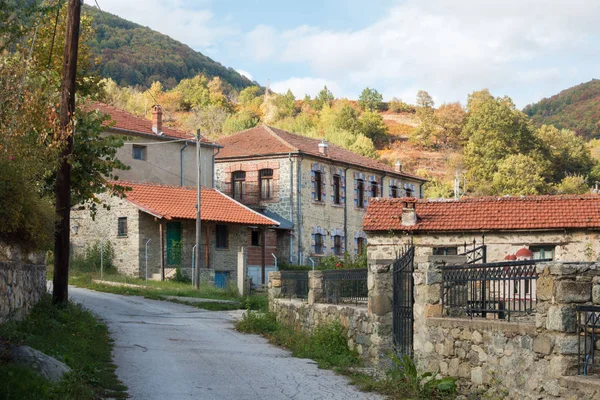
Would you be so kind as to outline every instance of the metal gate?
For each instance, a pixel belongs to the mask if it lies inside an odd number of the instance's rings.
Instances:
[[[412,246],[405,250],[403,255],[393,263],[393,339],[396,350],[399,354],[412,357],[413,353],[413,326],[414,318],[413,314],[414,294],[414,281],[413,277],[414,265],[414,247]]]

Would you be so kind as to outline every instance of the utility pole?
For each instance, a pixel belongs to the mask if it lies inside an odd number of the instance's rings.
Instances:
[[[56,176],[55,200],[55,210],[57,218],[55,233],[54,257],[53,304],[64,304],[68,302],[68,280],[69,264],[70,230],[71,184],[71,166],[69,162],[73,147],[74,126],[72,122],[75,112],[75,90],[81,9],[81,0],[69,0],[68,4],[62,77],[60,105],[60,130],[66,141],[65,146],[60,153],[59,166]]]
[[[196,209],[197,207],[196,220],[196,237],[195,256],[194,285],[196,289],[200,289],[200,253],[201,231],[201,140],[200,129],[197,130],[196,144],[197,166],[197,202]]]

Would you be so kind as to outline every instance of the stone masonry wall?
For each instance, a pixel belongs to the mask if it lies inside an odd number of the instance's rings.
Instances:
[[[347,330],[347,338],[349,348],[356,351],[367,364],[377,363],[381,349],[373,339],[376,334],[376,328],[367,307],[362,306],[323,304],[318,302],[322,287],[322,271],[309,271],[309,295],[308,300],[278,298],[281,292],[281,272],[269,272],[269,309],[276,313],[279,321],[300,331],[310,332],[319,325],[338,322]]]
[[[10,319],[21,319],[28,314],[31,308],[39,301],[46,290],[46,266],[43,254],[30,255],[29,257],[22,258],[19,251],[12,251],[8,252],[2,251],[0,255],[0,324]],[[6,250],[5,246],[0,244],[1,250]]]
[[[558,263],[538,264],[537,299],[535,322],[509,322],[477,318],[469,319],[442,317],[440,264],[435,262],[423,262],[418,264],[415,271],[414,348],[415,358],[420,368],[447,376],[458,376],[460,385],[471,390],[487,391],[491,395],[515,399],[590,398],[600,395],[600,379],[572,376],[577,374],[578,339],[575,334],[576,322],[575,305],[600,304],[600,270],[598,264],[566,264]]]

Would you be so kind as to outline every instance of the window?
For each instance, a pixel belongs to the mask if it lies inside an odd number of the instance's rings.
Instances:
[[[413,197],[413,190],[409,188],[407,188],[405,189],[406,193],[406,197]]]
[[[127,236],[127,217],[119,217],[118,220],[118,236],[123,236],[121,237]]]
[[[245,183],[246,173],[243,171],[236,171],[232,173],[232,196],[235,200],[242,201],[244,196]]]
[[[314,235],[315,239],[315,254],[323,254],[323,235],[318,233]]]
[[[315,195],[315,201],[323,201],[322,190],[322,176],[321,172],[315,171],[314,172]]]
[[[362,208],[364,207],[364,181],[360,179],[358,180],[357,181],[357,207]]]
[[[372,182],[371,183],[371,197],[373,198],[377,198],[378,196],[378,183],[374,181]]]
[[[439,256],[452,255],[457,255],[457,247],[436,247],[434,248],[433,249],[433,255]]]
[[[259,171],[260,189],[260,196],[261,200],[267,200],[273,198],[273,169],[263,169]]]
[[[365,239],[362,237],[358,237],[357,240],[357,253],[360,257],[361,256],[364,254],[365,248]]]
[[[529,248],[533,254],[533,258],[534,260],[545,259],[550,259],[554,260],[554,258],[555,246],[530,246]]]
[[[333,247],[334,255],[339,256],[341,256],[343,253],[342,248],[342,236],[336,235],[337,236],[333,236],[334,244],[334,249]]]
[[[224,249],[228,248],[228,229],[227,225],[216,225],[216,248],[220,249]]]
[[[260,231],[256,229],[253,229],[251,232],[251,246],[260,246]]]
[[[146,146],[134,145],[133,146],[133,159],[140,160],[146,160]]]
[[[390,197],[393,198],[398,198],[398,187],[396,186],[390,186]]]
[[[334,175],[333,180],[333,198],[334,204],[338,204],[337,205],[341,204],[341,177],[338,175]]]

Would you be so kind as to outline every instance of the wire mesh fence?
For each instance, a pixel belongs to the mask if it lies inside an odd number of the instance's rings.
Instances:
[[[308,271],[281,271],[281,297],[292,298],[307,299],[309,290],[309,280]]]
[[[368,302],[368,296],[367,277],[368,273],[366,268],[362,269],[327,270],[323,271],[322,294],[322,302],[331,304],[352,303],[356,304]]]

